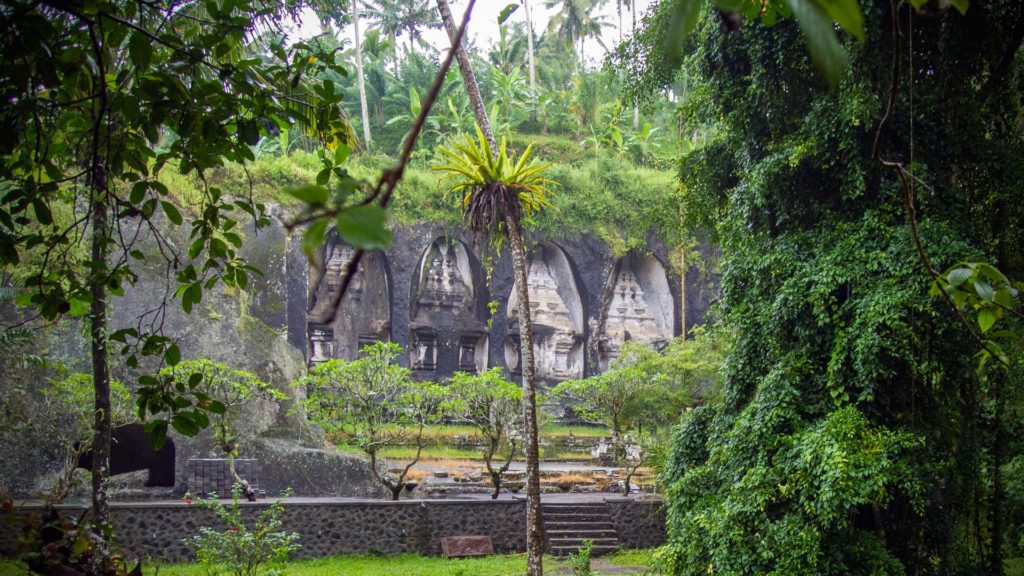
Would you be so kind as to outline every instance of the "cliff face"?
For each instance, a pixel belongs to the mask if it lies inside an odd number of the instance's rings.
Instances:
[[[369,495],[377,492],[365,463],[358,457],[340,454],[322,442],[319,433],[288,408],[304,391],[290,388],[310,364],[334,357],[353,358],[362,344],[387,338],[406,349],[405,360],[420,380],[442,380],[457,370],[476,371],[499,365],[513,378],[519,375],[518,331],[511,264],[507,248],[498,254],[474,244],[471,237],[438,224],[398,226],[392,249],[367,255],[332,323],[330,306],[352,251],[333,237],[311,263],[301,251],[301,233],[288,234],[277,217],[270,226],[257,234],[246,228],[243,256],[262,271],[245,291],[216,287],[186,316],[176,301],[161,309],[175,272],[157,261],[155,244],[143,239],[141,250],[154,256],[139,271],[139,282],[111,305],[111,328],[161,326],[165,334],[176,339],[185,359],[208,358],[257,375],[287,393],[288,401],[261,403],[247,409],[240,454],[263,459],[263,487],[272,493],[291,485],[298,495]],[[680,280],[666,263],[668,250],[652,234],[645,254],[632,253],[618,259],[597,237],[529,238],[531,307],[534,323],[539,375],[546,384],[598,373],[615,357],[622,342],[629,339],[662,343],[680,334]],[[56,443],[39,429],[0,447],[0,484],[17,496],[29,496],[63,465]],[[72,319],[41,330],[38,351],[76,371],[89,372],[84,332]],[[688,327],[701,322],[716,289],[713,280],[687,272],[686,313]],[[189,457],[218,457],[207,431],[193,440],[173,435],[178,446],[177,477],[182,478]],[[47,374],[2,376],[5,386],[18,377],[35,393]],[[167,241],[179,247],[188,246],[187,229],[170,229]],[[116,362],[114,377],[130,384],[138,376]]]
[[[303,311],[292,300],[288,301],[288,341],[313,364],[333,357],[352,358],[362,344],[386,338],[406,349],[406,361],[418,378],[432,380],[446,379],[455,371],[477,371],[500,365],[511,377],[520,374],[514,281],[507,248],[498,254],[460,231],[446,230],[442,225],[421,224],[397,228],[393,248],[364,257],[332,323],[327,320],[352,252],[334,237],[311,264],[300,253],[289,252],[289,270],[305,270],[302,279],[290,272],[289,285],[305,280],[309,303]],[[547,384],[602,372],[617,355],[622,342],[630,339],[662,345],[681,333],[681,278],[667,265],[668,249],[652,234],[645,253],[633,252],[617,258],[597,237],[529,238],[529,286],[539,376]],[[686,310],[687,326],[700,324],[717,290],[715,280],[692,270],[687,273]]]

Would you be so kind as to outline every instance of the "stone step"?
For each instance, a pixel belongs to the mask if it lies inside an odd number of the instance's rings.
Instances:
[[[594,540],[595,541],[606,539],[612,539],[617,541],[619,535],[613,530],[548,530],[547,535],[552,542],[558,539]]]
[[[609,516],[607,512],[585,512],[563,513],[541,513],[545,523],[552,522],[589,522],[608,521]]]
[[[579,545],[557,546],[551,546],[550,549],[551,554],[558,556],[565,556],[577,553],[585,547],[581,544]],[[619,550],[619,545],[604,545],[602,546],[594,545],[591,552],[592,556],[600,556],[613,553]]]
[[[611,522],[605,521],[597,521],[593,522],[543,522],[547,530],[606,530],[615,531],[615,527]]]
[[[541,506],[542,510],[563,510],[567,509],[578,510],[607,510],[607,504],[603,503],[543,503]]]
[[[549,542],[552,547],[563,546],[583,545],[588,540],[592,542],[595,547],[600,546],[617,546],[619,542],[617,537],[604,537],[600,538],[586,537],[581,536],[577,537],[550,537]]]

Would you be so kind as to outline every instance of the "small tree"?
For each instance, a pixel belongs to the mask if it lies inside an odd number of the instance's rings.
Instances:
[[[448,389],[455,395],[453,414],[469,422],[479,430],[486,442],[483,449],[484,461],[494,489],[491,498],[496,499],[500,494],[503,474],[508,470],[516,452],[521,449],[522,433],[522,389],[517,385],[504,379],[499,368],[493,368],[476,376],[462,372],[455,372]],[[504,462],[498,467],[494,467],[494,458],[504,451],[505,455]]]
[[[446,412],[443,388],[434,383],[412,381],[410,369],[393,364],[402,354],[402,347],[393,343],[375,343],[361,348],[361,357],[352,361],[334,359],[314,367],[298,384],[306,389],[307,398],[304,404],[310,418],[328,430],[338,431],[368,456],[373,477],[390,492],[392,500],[398,500],[402,491],[407,485],[406,478],[410,469],[416,464],[429,440],[425,428],[440,421]],[[416,454],[396,475],[379,469],[382,449],[404,445],[416,445]]]
[[[184,361],[173,367],[164,368],[159,375],[167,381],[167,388],[176,390],[193,398],[195,405],[204,408],[202,412],[179,412],[172,417],[171,424],[177,431],[187,436],[194,436],[202,429],[212,425],[214,429],[214,436],[219,448],[228,460],[231,474],[247,499],[254,502],[256,495],[248,483],[237,475],[234,460],[238,453],[238,442],[236,436],[242,415],[240,409],[246,404],[261,399],[283,399],[284,395],[270,384],[261,380],[252,373],[236,370],[224,364],[205,359]]]
[[[62,471],[44,497],[48,504],[55,504],[64,500],[75,485],[78,474],[78,459],[91,448],[94,435],[92,401],[94,388],[92,376],[84,373],[72,373],[49,381],[42,390],[41,401],[33,418],[33,426],[44,426],[45,432],[58,441],[58,448],[63,464]],[[120,381],[110,381],[111,401],[111,425],[115,428],[135,422],[131,392]]]

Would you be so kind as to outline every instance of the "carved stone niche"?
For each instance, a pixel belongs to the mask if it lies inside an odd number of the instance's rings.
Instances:
[[[307,311],[310,363],[322,362],[332,358],[354,359],[364,341],[386,341],[390,339],[390,296],[384,255],[379,252],[366,253],[352,277],[348,290],[341,299],[335,314],[333,308],[354,253],[352,248],[342,243],[336,233],[329,238],[309,267],[309,305]]]
[[[409,353],[411,366],[418,371],[437,371],[429,377],[444,378],[456,371],[476,372],[486,369],[488,336],[485,290],[483,286],[483,271],[471,251],[461,241],[440,237],[433,240],[423,252],[410,287],[410,328],[413,344]]]
[[[437,367],[437,332],[430,328],[422,327],[413,332],[412,361],[412,369],[416,371],[434,371]]]
[[[486,369],[487,342],[487,334],[480,332],[468,332],[461,335],[459,339],[459,353],[458,370],[464,372],[475,374],[481,372]]]
[[[561,249],[551,244],[544,244],[533,250],[528,257],[528,290],[531,320],[534,328],[534,356],[538,379],[550,382],[581,378],[583,374],[583,317],[582,304],[569,261]],[[517,338],[506,338],[506,364],[512,373],[521,373],[521,356]],[[513,291],[507,306],[510,336],[518,331],[518,297]]]
[[[610,291],[605,317],[598,344],[599,362],[602,370],[607,369],[612,362],[619,357],[623,343],[632,340],[651,344],[654,348],[662,348],[673,336],[674,304],[664,268],[656,258],[631,253],[621,259],[615,268],[609,281]]]
[[[504,354],[506,364],[506,368],[512,376],[522,376],[522,355],[520,335],[517,333],[513,334],[508,334],[505,339]]]
[[[325,362],[333,358],[333,344],[334,336],[332,327],[324,325],[310,323],[309,328],[310,352],[310,364],[317,364]]]

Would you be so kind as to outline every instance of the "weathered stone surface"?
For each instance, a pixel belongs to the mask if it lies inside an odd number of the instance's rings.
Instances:
[[[446,537],[441,539],[443,555],[450,557],[462,557],[488,555],[494,553],[493,545],[489,536],[457,536],[453,537]]]
[[[604,499],[608,506],[609,515],[619,535],[619,540],[625,548],[650,548],[658,546],[664,543],[666,530],[666,518],[664,503],[661,499],[642,500],[631,498],[620,498],[608,497]]]

